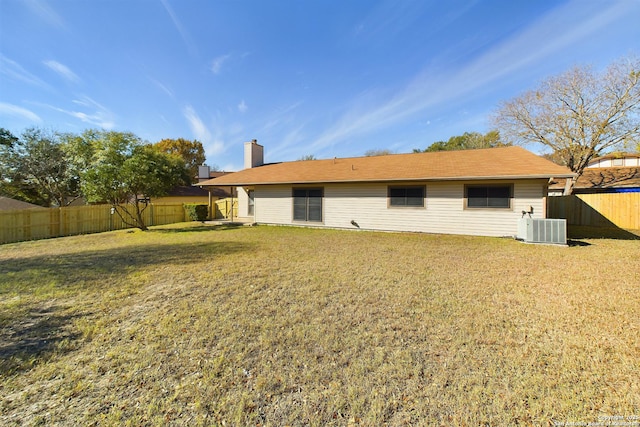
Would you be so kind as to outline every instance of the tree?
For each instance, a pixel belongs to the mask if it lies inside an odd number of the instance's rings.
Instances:
[[[44,206],[66,206],[79,196],[79,182],[71,174],[65,152],[57,134],[37,128],[29,128],[18,139],[9,132],[3,129],[1,133],[0,156],[0,169],[2,178],[1,191],[11,197]]]
[[[18,138],[13,135],[10,131],[4,128],[0,128],[0,195],[16,198],[16,194],[17,192],[15,188],[14,173],[12,162],[12,154],[14,146],[18,141]]]
[[[13,146],[18,140],[18,138],[13,135],[10,131],[4,128],[0,128],[0,146],[9,147]]]
[[[366,151],[364,155],[368,157],[376,156],[380,156],[393,154],[395,153],[391,150],[387,149],[371,149]]]
[[[194,183],[198,174],[198,166],[205,164],[205,152],[202,143],[196,140],[192,141],[181,138],[177,139],[164,139],[154,144],[156,148],[165,153],[178,156],[184,161],[186,173],[183,179],[185,185],[190,185]]]
[[[640,134],[640,58],[630,57],[613,63],[602,73],[597,73],[587,66],[576,67],[566,72],[543,81],[537,89],[526,92],[512,100],[502,103],[495,116],[495,122],[501,132],[515,142],[522,144],[538,143],[552,150],[554,158],[577,174],[566,194],[571,194],[573,185],[591,159],[611,150],[620,149],[632,143]]]
[[[311,154],[309,155],[304,155],[302,156],[297,160],[302,161],[317,160],[315,156],[316,155]]]
[[[477,132],[466,132],[460,136],[453,136],[447,141],[436,141],[424,150],[416,149],[412,150],[415,152],[429,152],[440,151],[463,150],[470,149],[491,148],[510,145],[512,145],[501,141],[499,132],[496,130],[492,130],[483,135]]]
[[[136,227],[142,230],[147,230],[143,214],[147,208],[151,197],[163,196],[178,182],[184,170],[184,164],[181,158],[162,152],[152,145],[145,145],[138,137],[131,133],[99,131],[88,131],[74,143],[84,154],[77,160],[81,165],[78,169],[81,173],[82,191],[90,202],[107,202],[112,206],[113,210],[127,225]]]

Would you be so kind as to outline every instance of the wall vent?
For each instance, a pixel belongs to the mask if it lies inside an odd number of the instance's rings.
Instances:
[[[528,243],[541,243],[567,245],[567,237],[566,219],[546,219],[520,218],[518,224],[518,233],[517,238]]]

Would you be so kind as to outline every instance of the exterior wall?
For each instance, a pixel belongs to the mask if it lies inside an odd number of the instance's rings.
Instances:
[[[249,217],[248,210],[248,192],[242,187],[237,187],[238,210],[238,216],[245,218]]]
[[[255,191],[255,221],[259,223],[280,224],[292,224],[293,209],[292,200],[292,185],[271,185],[269,186],[256,186]]]
[[[387,191],[388,187],[387,183],[369,184],[328,184],[321,186],[324,190],[322,223],[300,223],[292,221],[292,186],[256,186],[255,205],[256,222],[274,224],[296,224],[300,225],[356,229],[350,221],[355,221],[361,229],[494,236],[515,236],[517,232],[517,222],[522,216],[522,211],[533,207],[533,218],[545,218],[545,203],[544,199],[547,180],[528,180],[526,181],[493,181],[484,183],[505,183],[514,185],[513,205],[511,209],[464,209],[464,184],[478,184],[482,182],[451,182],[405,183],[409,185],[424,184],[426,188],[426,198],[425,207],[412,208],[396,207],[388,207]]]

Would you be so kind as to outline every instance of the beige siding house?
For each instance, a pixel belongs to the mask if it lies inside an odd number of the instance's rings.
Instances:
[[[426,153],[401,154],[369,157],[342,158],[263,164],[263,149],[255,140],[245,145],[245,170],[198,183],[205,188],[238,187],[239,217],[250,218],[255,223],[355,229],[495,236],[516,236],[518,220],[524,215],[539,218],[545,218],[547,187],[550,178],[572,178],[572,172],[519,147]]]
[[[611,153],[594,159],[588,164],[587,169],[600,168],[629,167],[640,167],[640,153]]]

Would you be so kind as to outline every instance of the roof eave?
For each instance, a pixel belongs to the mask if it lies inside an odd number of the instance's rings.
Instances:
[[[568,174],[545,174],[523,175],[487,176],[467,176],[445,177],[413,177],[391,178],[382,179],[380,178],[347,180],[305,180],[267,181],[239,181],[227,183],[216,183],[206,184],[204,183],[194,184],[203,187],[218,187],[241,186],[270,185],[285,185],[289,184],[298,185],[323,184],[354,183],[396,182],[421,181],[427,181],[431,182],[440,181],[466,181],[507,180],[565,178],[572,178],[577,175],[573,173]]]

